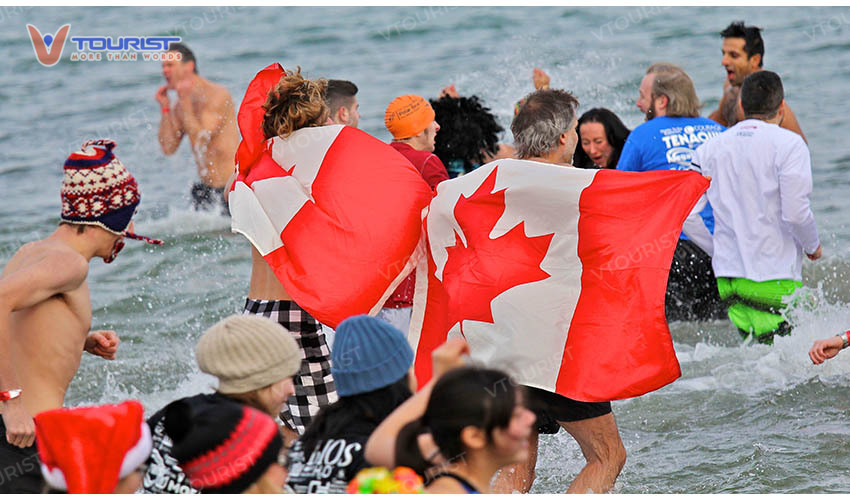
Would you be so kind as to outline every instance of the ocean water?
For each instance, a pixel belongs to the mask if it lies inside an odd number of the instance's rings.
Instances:
[[[783,76],[788,102],[796,114],[812,148],[814,181],[813,206],[824,246],[824,260],[804,264],[804,282],[820,300],[814,309],[791,311],[799,326],[792,337],[778,339],[773,347],[743,344],[729,321],[675,323],[670,326],[684,375],[671,385],[642,397],[613,404],[629,459],[614,489],[620,493],[769,493],[850,492],[848,429],[850,355],[845,353],[817,368],[806,357],[812,340],[850,329],[850,210],[845,206],[850,182],[847,99],[850,76],[850,8],[612,7],[461,8],[457,7],[360,8],[244,7],[147,8],[0,7],[0,264],[4,264],[21,243],[49,235],[58,221],[62,162],[87,138],[109,136],[118,142],[117,154],[141,183],[142,201],[136,223],[139,232],[167,240],[161,249],[130,243],[114,264],[92,263],[90,276],[95,328],[114,328],[123,340],[117,361],[108,362],[86,355],[66,399],[69,405],[112,402],[133,397],[153,412],[173,399],[209,389],[213,380],[197,371],[192,351],[199,334],[221,317],[239,311],[244,303],[250,268],[249,246],[241,236],[230,234],[228,218],[190,211],[188,191],[196,176],[190,149],[185,143],[174,156],[163,156],[157,144],[158,106],[153,97],[162,80],[158,62],[70,62],[70,41],[59,64],[48,68],[37,63],[25,25],[31,23],[47,34],[70,22],[72,35],[179,35],[196,52],[200,74],[229,88],[238,103],[255,71],[277,60],[288,68],[299,65],[308,76],[350,79],[360,86],[361,128],[383,140],[389,139],[382,122],[384,106],[395,96],[409,92],[435,97],[443,86],[454,82],[461,94],[481,96],[508,129],[514,102],[532,89],[531,68],[538,65],[551,73],[553,85],[576,93],[583,109],[602,105],[615,111],[631,129],[644,119],[634,104],[643,70],[654,61],[671,61],[686,68],[708,113],[716,107],[725,73],[720,64],[720,30],[734,19],[765,27],[765,66]],[[543,437],[534,493],[562,492],[584,463],[579,448],[567,434]]]

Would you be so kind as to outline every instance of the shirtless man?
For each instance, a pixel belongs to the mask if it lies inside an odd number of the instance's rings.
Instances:
[[[192,187],[193,206],[197,209],[212,209],[225,203],[224,186],[233,169],[233,161],[239,140],[232,97],[227,89],[199,76],[194,55],[184,44],[171,43],[168,53],[181,56],[179,61],[167,60],[162,62],[162,72],[167,84],[161,86],[155,96],[161,107],[161,121],[158,136],[163,153],[169,155],[175,153],[184,135],[188,135],[201,180]],[[168,94],[169,89],[176,90],[178,99],[172,107]]]
[[[723,40],[721,65],[725,67],[727,75],[723,88],[723,94],[718,108],[708,118],[728,128],[744,119],[739,104],[741,84],[748,75],[763,70],[764,44],[759,27],[745,26],[742,21],[732,23],[720,33]],[[795,115],[786,104],[784,111],[784,119],[780,126],[798,134],[806,140]]]
[[[90,261],[97,256],[110,263],[123,247],[125,237],[160,243],[134,234],[131,220],[140,199],[136,181],[112,153],[114,141],[90,141],[66,160],[62,193],[63,206],[60,226],[45,239],[25,244],[12,256],[0,275],[0,395],[2,418],[0,429],[0,493],[41,493],[41,477],[37,457],[33,416],[44,411],[62,407],[66,391],[79,366],[83,350],[109,360],[114,358],[120,341],[114,331],[90,331],[92,316],[87,276]],[[100,200],[112,200],[108,207]]]

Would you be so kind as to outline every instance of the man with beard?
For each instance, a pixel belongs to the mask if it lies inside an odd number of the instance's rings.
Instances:
[[[699,103],[692,80],[681,68],[669,63],[657,63],[650,66],[642,80],[636,105],[645,113],[646,121],[631,132],[622,150],[617,169],[625,171],[690,170],[694,149],[726,129],[710,119],[699,117]],[[677,246],[669,276],[666,300],[667,320],[691,320],[721,318],[723,313],[709,254],[682,234]],[[713,232],[714,220],[711,207],[708,203],[700,213],[709,232]]]
[[[226,88],[201,77],[198,73],[197,64],[193,52],[181,43],[170,43],[168,53],[171,57],[162,62],[162,73],[167,83],[158,89],[155,98],[161,107],[161,120],[158,136],[163,154],[170,155],[176,152],[184,136],[188,136],[201,180],[193,185],[191,194],[194,208],[207,210],[221,207],[224,214],[229,213],[225,207],[224,186],[233,169],[233,160],[239,140],[232,97]],[[176,91],[178,99],[172,107],[168,94],[169,88]]]
[[[759,27],[745,26],[742,21],[732,23],[719,34],[723,37],[721,65],[725,68],[727,75],[723,88],[723,95],[717,110],[712,113],[709,118],[725,126],[729,127],[745,119],[739,107],[741,84],[748,75],[763,70],[764,44]],[[786,104],[783,111],[784,118],[779,126],[798,134],[806,140],[794,113]]]
[[[41,493],[41,475],[37,458],[33,416],[41,412],[62,407],[66,391],[79,366],[83,350],[109,360],[114,359],[120,341],[114,331],[90,331],[92,315],[87,276],[91,259],[99,256],[107,263],[112,262],[123,246],[125,237],[157,244],[163,243],[134,234],[131,219],[140,200],[137,182],[111,151],[116,144],[108,139],[86,142],[80,151],[71,154],[65,163],[62,190],[62,211],[60,225],[49,237],[23,245],[12,257],[0,275],[0,406],[2,413],[0,427],[0,493]]]

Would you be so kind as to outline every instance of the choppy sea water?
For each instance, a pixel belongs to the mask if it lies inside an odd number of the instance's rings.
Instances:
[[[201,75],[228,87],[238,102],[255,71],[276,60],[286,67],[300,66],[309,76],[351,79],[360,86],[361,128],[381,139],[389,139],[382,122],[384,106],[396,95],[413,92],[433,98],[443,86],[454,82],[462,95],[479,94],[508,128],[514,102],[531,89],[531,68],[538,65],[551,73],[553,85],[574,91],[585,109],[604,105],[619,114],[631,129],[643,120],[634,102],[645,67],[662,59],[682,65],[694,80],[706,114],[716,107],[725,73],[721,67],[719,30],[738,18],[765,28],[765,66],[783,76],[787,99],[808,138],[813,157],[814,189],[812,199],[826,258],[804,266],[804,281],[820,299],[816,309],[792,311],[799,326],[792,337],[778,339],[775,346],[744,345],[728,321],[670,325],[684,376],[671,385],[646,396],[613,404],[629,458],[614,490],[621,493],[810,492],[850,492],[850,432],[845,422],[850,402],[847,389],[850,355],[845,353],[817,368],[806,357],[812,340],[850,328],[850,229],[846,204],[850,178],[847,97],[850,75],[850,8],[611,7],[464,8],[450,7],[371,8],[221,7],[173,8],[42,8],[0,7],[0,246],[0,263],[4,264],[21,243],[49,235],[57,222],[63,158],[90,136],[110,136],[118,142],[117,154],[139,180],[143,197],[137,221],[138,231],[168,240],[162,249],[130,243],[114,265],[93,262],[90,275],[95,328],[114,328],[123,339],[118,361],[108,362],[86,355],[68,394],[68,405],[109,402],[136,397],[152,412],[176,398],[209,389],[212,379],[199,373],[193,359],[194,343],[206,327],[243,306],[250,268],[249,244],[230,232],[226,217],[191,212],[187,192],[196,175],[190,149],[184,144],[175,156],[163,157],[156,142],[159,113],[153,94],[162,82],[157,62],[69,62],[70,47],[57,65],[47,68],[37,64],[25,25],[34,23],[44,34],[70,22],[73,35],[179,35],[195,51]],[[535,493],[563,491],[584,463],[579,448],[567,434],[543,437]]]

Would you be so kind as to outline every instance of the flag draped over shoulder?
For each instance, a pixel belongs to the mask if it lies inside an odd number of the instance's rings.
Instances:
[[[396,286],[410,273],[421,256],[417,251],[422,233],[421,213],[432,197],[432,191],[412,165],[393,148],[360,130],[340,125],[303,128],[285,138],[277,137],[267,140],[262,134],[262,105],[269,90],[283,75],[282,69],[273,65],[261,71],[250,85],[239,111],[239,123],[244,139],[237,152],[238,176],[228,197],[233,231],[245,235],[262,255],[293,300],[321,322],[333,327],[349,316],[377,312]]]
[[[472,358],[508,372],[520,383],[544,389],[581,401],[605,401],[637,396],[664,386],[681,375],[664,314],[664,298],[670,265],[683,222],[709,183],[697,173],[666,171],[634,173],[605,170],[586,170],[521,160],[498,160],[458,178],[441,183],[424,219],[428,255],[417,266],[417,287],[409,340],[417,353],[416,374],[421,384],[431,377],[430,352],[449,336],[463,335],[469,344]]]

